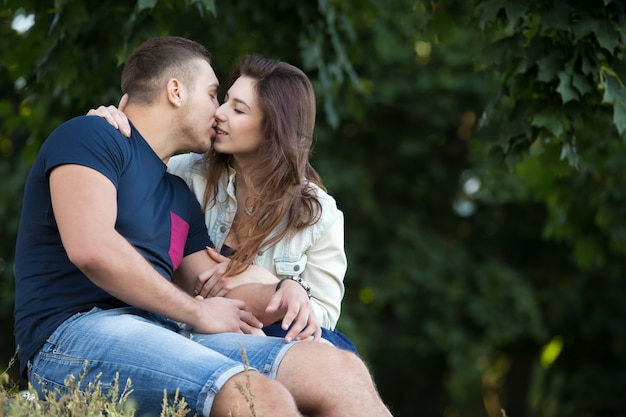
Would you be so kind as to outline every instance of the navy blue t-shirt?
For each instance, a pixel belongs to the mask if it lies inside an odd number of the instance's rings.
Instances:
[[[58,127],[43,144],[27,178],[15,252],[16,297],[15,302],[15,333],[21,370],[24,371],[26,363],[41,347],[49,335],[65,320],[77,312],[88,311],[93,307],[114,308],[125,304],[99,288],[70,262],[61,241],[52,209],[48,179],[52,169],[62,164],[78,164],[92,168],[106,176],[116,186],[118,208],[116,228],[166,279],[170,279],[183,257],[213,245],[208,235],[200,205],[183,180],[166,172],[166,166],[138,132],[133,127],[131,139],[124,137],[104,120],[98,117],[81,116],[70,120]],[[130,276],[127,285],[134,285]]]

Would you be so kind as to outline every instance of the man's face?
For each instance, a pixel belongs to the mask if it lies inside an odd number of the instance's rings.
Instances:
[[[215,112],[219,105],[217,97],[219,83],[213,69],[209,63],[205,61],[198,61],[196,77],[192,84],[188,86],[187,98],[183,103],[181,107],[181,116],[179,120],[181,132],[181,143],[184,148],[180,151],[189,151],[199,153],[207,152],[211,145],[211,140],[215,135],[214,125],[215,123]]]

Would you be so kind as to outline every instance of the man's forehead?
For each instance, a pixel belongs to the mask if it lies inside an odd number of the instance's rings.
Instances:
[[[212,67],[209,63],[205,61],[201,67],[201,70],[199,80],[210,88],[215,88],[216,90],[219,86],[219,81]]]

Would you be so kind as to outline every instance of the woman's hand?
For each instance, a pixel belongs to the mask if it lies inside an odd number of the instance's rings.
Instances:
[[[206,298],[207,297],[224,296],[231,288],[227,288],[227,280],[226,269],[230,261],[230,259],[220,254],[212,248],[206,248],[209,255],[216,263],[216,265],[200,274],[196,282],[194,290],[196,295],[200,295]]]
[[[113,105],[107,106],[100,106],[96,109],[90,109],[87,114],[89,116],[98,116],[103,118],[110,124],[120,131],[125,137],[130,137],[131,133],[130,124],[127,117],[123,111],[125,109],[128,99],[128,95],[124,94],[121,99],[117,108]]]
[[[230,259],[220,254],[213,248],[206,248],[209,255],[217,264],[199,275],[196,285],[194,289],[196,295],[207,297],[225,296],[230,290],[244,284],[254,283],[267,284],[276,284],[279,280],[263,267],[252,265],[242,273],[235,275],[226,275],[226,269],[230,261]]]
[[[270,314],[278,312],[284,311],[284,315],[281,324],[282,330],[288,330],[284,340],[288,343],[294,340],[303,340],[311,338],[315,341],[320,341],[322,331],[313,310],[312,305],[307,293],[300,284],[290,279],[286,279],[282,283],[279,288],[272,297],[265,311]]]

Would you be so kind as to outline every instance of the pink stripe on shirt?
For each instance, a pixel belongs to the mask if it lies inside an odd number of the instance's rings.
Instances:
[[[190,226],[187,222],[173,212],[170,212],[171,222],[171,235],[169,252],[168,253],[175,271],[179,267],[182,261],[184,253],[184,250]]]

